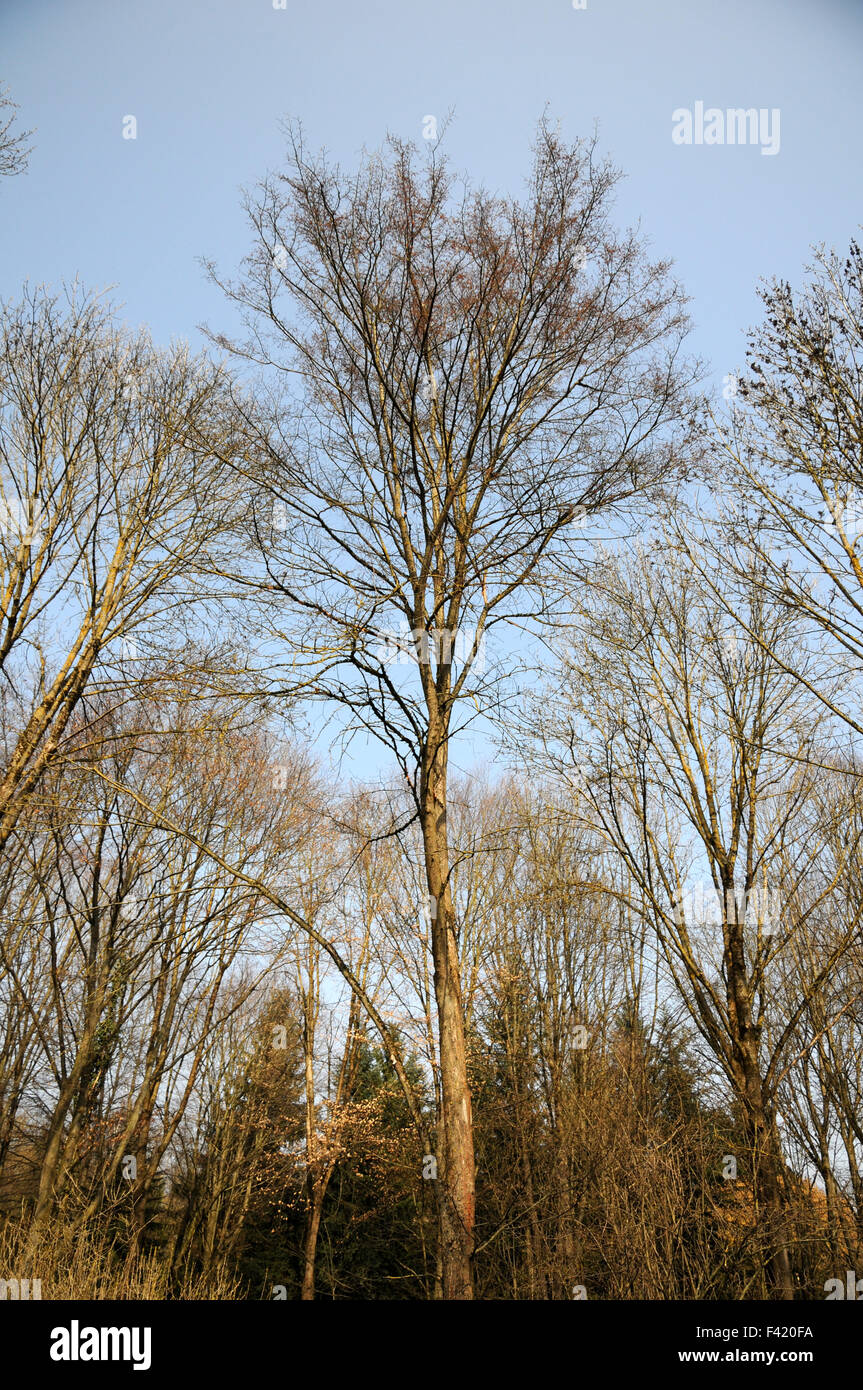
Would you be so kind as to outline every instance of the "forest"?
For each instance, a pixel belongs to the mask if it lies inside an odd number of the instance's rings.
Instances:
[[[798,283],[765,282],[744,366],[715,393],[689,346],[690,307],[670,265],[615,219],[616,170],[591,138],[569,143],[542,119],[522,194],[503,195],[461,178],[435,143],[422,151],[394,137],[346,170],[287,125],[283,167],[246,191],[247,257],[236,269],[204,263],[226,309],[199,351],[128,326],[108,295],[75,285],[6,287],[0,317],[0,1277],[41,1280],[41,1298],[223,1300],[810,1300],[844,1296],[846,1271],[863,1270],[863,546],[863,251],[817,247]],[[0,188],[25,169],[29,138],[8,93],[0,101]]]

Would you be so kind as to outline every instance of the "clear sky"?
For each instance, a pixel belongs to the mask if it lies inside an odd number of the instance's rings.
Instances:
[[[237,192],[280,160],[279,117],[300,116],[311,140],[347,163],[390,131],[422,141],[422,117],[456,111],[447,143],[456,163],[493,188],[516,190],[526,170],[532,129],[547,103],[567,135],[588,134],[597,120],[602,147],[628,175],[617,200],[621,222],[639,218],[657,253],[672,256],[693,303],[698,348],[720,376],[741,358],[741,331],[755,317],[754,286],[763,274],[798,279],[810,241],[845,243],[862,219],[860,86],[863,82],[863,0],[591,0],[579,11],[567,0],[286,0],[285,10],[260,0],[0,0],[0,72],[37,134],[29,174],[6,182],[0,196],[0,287],[5,298],[25,279],[55,282],[79,274],[87,286],[114,284],[132,322],[147,322],[158,339],[189,335],[203,318],[215,323],[227,313],[196,263],[205,253],[232,270],[248,245]],[[782,139],[778,156],[762,155],[758,146],[674,145],[671,112],[701,100],[706,107],[780,108]],[[123,117],[137,117],[137,140],[122,139]]]
[[[0,186],[0,294],[15,297],[25,279],[55,283],[79,276],[86,287],[113,287],[130,323],[146,323],[160,342],[179,336],[198,342],[197,323],[228,327],[228,309],[196,263],[205,254],[232,272],[249,245],[238,192],[281,161],[280,117],[300,116],[312,146],[324,145],[345,164],[392,132],[422,142],[424,117],[455,113],[446,143],[455,164],[494,190],[517,191],[526,172],[533,129],[546,106],[570,138],[598,127],[601,147],[628,176],[617,192],[620,223],[640,222],[657,255],[670,256],[692,301],[696,348],[719,380],[743,361],[743,331],[758,316],[754,290],[760,277],[778,275],[798,283],[812,241],[844,246],[863,220],[861,193],[861,75],[863,71],[863,0],[588,0],[583,10],[568,0],[330,0],[327,4],[252,0],[0,0],[0,75],[36,132],[29,172]],[[707,108],[753,107],[781,113],[779,153],[762,155],[760,145],[674,144],[671,113],[699,102]],[[137,139],[123,139],[124,116],[137,121]]]

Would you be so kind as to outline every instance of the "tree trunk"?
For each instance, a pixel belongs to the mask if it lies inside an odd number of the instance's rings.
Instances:
[[[304,1270],[301,1297],[301,1301],[313,1301],[315,1296],[315,1271],[317,1242],[326,1188],[323,1183],[313,1183],[313,1190],[310,1194],[310,1205],[304,1241]]]
[[[773,1116],[767,1113],[759,1068],[751,1046],[747,1046],[744,1067],[744,1100],[748,1138],[752,1151],[755,1198],[758,1209],[765,1214],[770,1251],[768,1265],[773,1294],[783,1300],[794,1300],[794,1287],[787,1241],[787,1204],[785,1198],[780,1147]]]
[[[421,790],[422,828],[428,889],[430,897],[432,951],[440,1049],[441,1119],[443,1171],[438,1177],[444,1299],[464,1300],[473,1298],[472,1264],[474,1247],[475,1193],[475,1170],[470,1093],[468,1087],[463,1005],[453,906],[450,886],[446,812],[446,749],[442,736],[435,739],[424,763]]]
[[[67,1078],[62,1082],[48,1131],[46,1146],[41,1165],[37,1198],[28,1236],[28,1247],[34,1247],[41,1233],[51,1217],[61,1178],[62,1166],[68,1151],[71,1137],[65,1130],[65,1122],[76,1096],[91,1053],[91,1045],[99,1010],[95,1003],[91,1000],[86,1023],[72,1068]]]
[[[747,1141],[752,1155],[755,1209],[766,1218],[769,1254],[767,1264],[774,1297],[784,1300],[793,1300],[794,1290],[787,1240],[787,1206],[784,1189],[781,1150],[770,1097],[765,1095],[759,1057],[761,1028],[752,1018],[752,997],[748,986],[743,934],[745,914],[739,907],[732,874],[726,874],[723,879],[727,937],[727,994],[729,1014],[734,1040],[736,1085],[743,1110]],[[744,893],[744,903],[749,890],[748,881]]]

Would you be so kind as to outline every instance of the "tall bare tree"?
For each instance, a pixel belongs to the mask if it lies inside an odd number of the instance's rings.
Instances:
[[[615,233],[608,210],[616,175],[587,143],[568,148],[550,127],[540,126],[527,194],[521,201],[466,188],[459,196],[436,151],[420,171],[411,148],[395,141],[351,176],[308,154],[299,135],[291,136],[287,171],[263,182],[245,203],[256,241],[240,281],[223,286],[244,313],[250,336],[232,349],[272,370],[270,451],[251,478],[258,491],[259,573],[244,576],[248,586],[273,598],[262,626],[288,643],[293,677],[304,656],[310,692],[342,709],[348,731],[366,730],[391,750],[408,783],[421,832],[430,911],[441,1084],[442,1163],[437,1186],[446,1298],[472,1297],[474,1165],[458,923],[454,912],[448,827],[450,741],[470,720],[499,708],[503,678],[513,660],[486,660],[485,641],[504,623],[516,630],[550,605],[554,575],[577,562],[580,521],[591,514],[610,514],[676,471],[689,425],[682,300],[664,264],[650,264],[636,235]]]

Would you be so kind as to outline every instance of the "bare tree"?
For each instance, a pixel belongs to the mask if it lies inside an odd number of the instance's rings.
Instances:
[[[780,1100],[788,1139],[794,1143],[803,1165],[820,1175],[824,1190],[831,1275],[856,1264],[863,1255],[863,1177],[859,1151],[863,1138],[863,960],[863,930],[858,930],[851,950],[842,953],[822,988],[810,987],[822,961],[852,922],[861,922],[861,787],[858,768],[847,766],[835,771],[821,770],[803,815],[813,844],[818,849],[797,895],[806,909],[789,953],[776,963],[785,968],[773,978],[782,1008],[790,1015],[793,1002],[803,994],[806,1006],[788,1043],[788,1059],[781,1078]]]
[[[692,562],[723,604],[722,574],[731,566],[742,579],[753,575],[773,602],[801,615],[800,639],[792,651],[784,650],[781,660],[830,712],[838,714],[853,735],[863,732],[861,673],[863,669],[863,283],[863,252],[854,240],[845,258],[820,248],[799,293],[786,282],[771,282],[761,292],[765,318],[750,335],[748,370],[734,386],[730,418],[716,420],[716,480],[712,505],[706,507],[707,524],[692,525],[692,516],[679,528]],[[711,528],[710,517],[723,516],[721,529]],[[764,640],[764,634],[750,633],[751,640]]]
[[[12,100],[4,86],[0,84],[0,176],[12,176],[25,171],[31,148],[26,143],[32,131],[21,131],[16,129],[16,113],[19,107]]]
[[[143,333],[132,339],[113,326],[109,311],[96,299],[73,292],[65,303],[38,289],[3,311],[0,320],[0,662],[4,744],[0,774],[0,849],[4,846],[46,769],[62,755],[62,739],[85,694],[112,687],[119,693],[133,680],[150,642],[168,662],[171,630],[200,599],[193,578],[195,567],[230,527],[235,514],[232,474],[225,471],[224,458],[233,448],[229,385],[225,372],[182,347],[160,354]]]
[[[739,628],[730,630],[723,609],[680,551],[644,551],[628,565],[608,562],[604,585],[577,605],[583,616],[564,670],[565,702],[550,716],[535,706],[547,761],[563,774],[621,857],[631,878],[631,910],[645,914],[653,927],[669,977],[725,1074],[742,1111],[774,1292],[793,1298],[782,1152],[776,1119],[778,1086],[784,1074],[789,1041],[807,1006],[827,984],[837,963],[861,936],[859,908],[846,917],[804,974],[795,973],[786,1016],[773,1014],[774,993],[810,917],[833,890],[847,863],[838,863],[813,898],[800,895],[819,861],[820,846],[800,818],[816,774],[809,761],[819,730],[811,696],[768,653],[794,654],[797,635],[792,616],[770,604],[755,580],[726,594],[727,607],[739,615]],[[707,882],[707,902],[696,889]]]
[[[269,456],[254,473],[262,573],[244,576],[250,589],[276,596],[262,621],[270,639],[280,635],[289,646],[293,681],[304,656],[309,691],[344,711],[347,731],[367,730],[392,752],[407,782],[422,835],[431,929],[441,1086],[442,1169],[437,1186],[446,1298],[470,1298],[474,1218],[474,1166],[458,924],[454,910],[448,825],[450,740],[472,719],[499,708],[507,662],[485,661],[488,635],[506,623],[514,631],[550,606],[553,577],[577,559],[582,518],[622,509],[645,488],[671,478],[680,461],[688,426],[681,298],[664,264],[650,264],[634,234],[615,235],[607,212],[615,175],[586,143],[569,148],[543,124],[526,198],[519,202],[468,189],[457,198],[445,165],[433,153],[425,172],[417,172],[411,148],[394,142],[352,177],[308,156],[298,135],[292,137],[288,172],[265,181],[246,204],[256,241],[241,282],[223,286],[244,311],[250,338],[233,349],[275,370]],[[279,383],[298,383],[290,397]]]

